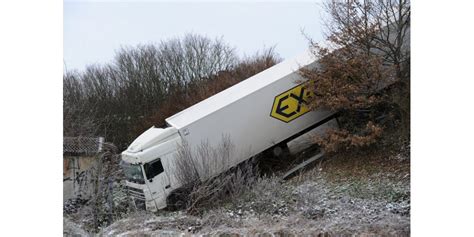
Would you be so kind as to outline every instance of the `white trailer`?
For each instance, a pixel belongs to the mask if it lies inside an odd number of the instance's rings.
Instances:
[[[217,146],[225,135],[229,138],[234,148],[230,158],[232,165],[236,165],[264,151],[285,143],[312,129],[329,121],[336,116],[334,112],[322,110],[310,111],[306,106],[306,100],[312,94],[302,86],[304,79],[296,72],[303,67],[317,67],[317,61],[309,51],[300,56],[284,61],[223,91],[166,119],[168,128],[151,128],[138,137],[122,154],[122,165],[128,178],[126,184],[137,203],[151,211],[155,211],[167,207],[167,196],[183,185],[175,177],[176,168],[175,163],[176,155],[180,145],[186,141],[190,148],[195,148],[204,141],[211,146]],[[227,168],[216,170],[214,175],[224,172]]]

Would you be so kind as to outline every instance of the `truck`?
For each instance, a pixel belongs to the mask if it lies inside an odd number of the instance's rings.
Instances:
[[[169,197],[184,185],[175,175],[178,171],[176,162],[177,156],[183,144],[187,144],[192,150],[197,148],[203,141],[211,146],[217,146],[222,140],[224,136],[230,140],[233,146],[233,151],[229,157],[230,163],[227,167],[216,168],[210,176],[218,175],[239,164],[265,151],[281,152],[286,143],[310,130],[327,123],[335,118],[337,112],[320,109],[312,111],[308,106],[308,99],[313,93],[305,87],[305,79],[297,72],[302,68],[310,68],[317,67],[317,60],[311,52],[307,51],[299,56],[286,60],[267,69],[166,119],[167,128],[151,127],[133,141],[127,149],[121,153],[121,165],[127,178],[125,183],[137,206],[150,211],[156,211],[165,208],[169,205]]]

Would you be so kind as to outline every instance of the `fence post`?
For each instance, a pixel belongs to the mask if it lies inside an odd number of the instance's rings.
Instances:
[[[114,207],[113,198],[113,182],[111,178],[109,176],[108,181],[108,202],[109,206],[108,219],[109,224],[111,224],[113,221],[113,211]]]

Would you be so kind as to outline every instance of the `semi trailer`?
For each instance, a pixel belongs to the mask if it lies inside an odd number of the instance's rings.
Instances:
[[[259,73],[229,88],[166,119],[167,127],[163,128],[152,127],[135,139],[121,155],[121,164],[127,178],[126,185],[137,205],[150,211],[156,211],[167,207],[170,196],[184,185],[177,175],[178,170],[176,160],[180,149],[185,144],[193,151],[204,142],[211,147],[219,146],[225,136],[232,143],[233,149],[229,157],[229,165],[215,169],[209,176],[218,175],[239,164],[265,151],[278,150],[291,140],[318,126],[325,124],[336,116],[335,111],[319,110],[310,110],[307,105],[312,92],[304,87],[304,80],[297,71],[303,68],[317,67],[317,59],[309,51],[297,57],[282,62]]]

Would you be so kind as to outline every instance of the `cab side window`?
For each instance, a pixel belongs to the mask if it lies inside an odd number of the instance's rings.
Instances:
[[[151,179],[158,175],[164,171],[161,160],[159,158],[155,160],[145,164],[144,166],[147,179]]]

